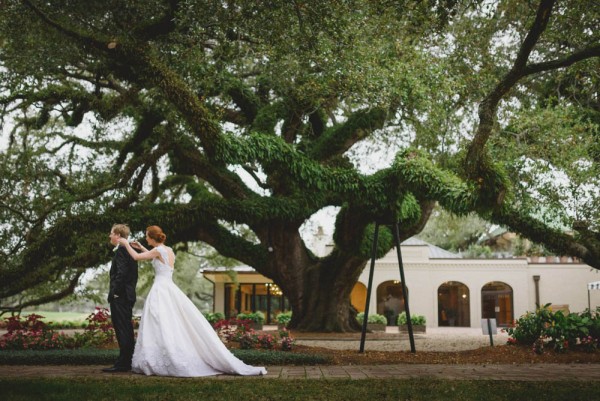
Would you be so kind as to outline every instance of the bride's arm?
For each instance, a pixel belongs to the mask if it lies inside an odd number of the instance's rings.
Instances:
[[[147,260],[156,258],[159,254],[156,248],[148,251],[144,247],[145,251],[144,252],[138,253],[134,250],[126,239],[120,237],[119,244],[125,247],[128,252],[133,259],[137,261],[138,260]]]
[[[146,248],[140,243],[136,241],[133,241],[129,243],[131,245],[133,249],[137,250],[141,250],[142,252],[146,252],[149,250]]]

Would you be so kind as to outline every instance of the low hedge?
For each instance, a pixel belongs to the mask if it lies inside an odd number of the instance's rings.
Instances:
[[[5,365],[101,365],[106,364],[111,366],[117,358],[119,353],[118,349],[81,348],[77,349],[38,350],[6,350],[0,351],[0,364]]]
[[[247,364],[256,365],[315,365],[332,363],[328,356],[308,354],[287,352],[287,351],[262,350],[248,349],[244,350],[240,349],[232,350],[233,354]]]
[[[63,350],[30,350],[22,351],[8,350],[0,351],[0,365],[112,365],[118,356],[119,350],[115,349],[79,348],[81,349]],[[280,351],[252,350],[243,350],[237,349],[232,351],[234,355],[246,363],[254,365],[309,365],[326,364],[330,362],[330,359],[324,356]]]

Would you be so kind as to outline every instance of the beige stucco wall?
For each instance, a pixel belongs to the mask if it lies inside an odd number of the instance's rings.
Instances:
[[[587,282],[600,280],[600,274],[583,264],[529,264],[525,258],[513,259],[429,259],[426,246],[402,246],[402,255],[407,287],[410,298],[409,303],[411,314],[417,314],[426,316],[428,326],[438,327],[438,318],[437,289],[446,281],[456,281],[465,284],[469,290],[469,303],[471,327],[481,327],[481,290],[484,285],[492,281],[498,281],[508,284],[513,290],[514,317],[517,318],[526,312],[535,309],[535,294],[534,275],[540,275],[540,304],[568,304],[571,312],[579,312],[587,308],[588,297]],[[376,310],[376,289],[381,283],[400,279],[396,251],[392,250],[389,254],[376,262],[370,306],[370,313]],[[591,305],[593,309],[600,304],[600,291],[595,291],[591,297]],[[366,267],[358,281],[364,284],[368,284],[369,266]]]

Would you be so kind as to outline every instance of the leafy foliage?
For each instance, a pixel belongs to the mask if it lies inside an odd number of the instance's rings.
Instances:
[[[515,326],[507,329],[510,338],[509,342],[533,346],[534,352],[541,353],[546,346],[558,352],[563,352],[571,348],[578,346],[590,351],[597,349],[600,343],[600,308],[593,312],[588,310],[581,313],[570,313],[566,315],[561,311],[552,311],[551,304],[547,304],[533,312],[529,312],[522,316],[516,321]]]
[[[276,321],[280,324],[286,325],[291,321],[292,315],[292,311],[288,311],[286,312],[281,312],[276,315]]]
[[[380,324],[387,325],[387,319],[384,315],[378,314],[369,314],[367,321],[369,323]],[[356,318],[359,323],[362,324],[364,319],[364,312],[361,312],[357,314]]]
[[[44,316],[29,314],[25,320],[21,320],[19,315],[4,319],[7,321],[6,328],[7,332],[0,337],[0,350],[33,350],[66,349],[112,344],[115,340],[115,334],[107,308],[95,308],[97,309],[86,318],[87,323],[83,333],[76,333],[72,336],[56,332],[41,320]]]
[[[403,240],[421,231],[436,203],[456,215],[478,214],[481,218],[510,228],[560,254],[576,255],[594,267],[600,266],[597,220],[598,55],[598,11],[581,0],[560,2],[482,1],[389,2],[333,1],[223,3],[203,0],[113,2],[6,0],[0,10],[0,107],[3,126],[0,166],[0,307],[9,312],[72,295],[85,271],[110,259],[105,235],[114,222],[126,222],[139,231],[151,223],[164,227],[172,243],[207,242],[222,255],[246,264],[273,280],[286,294],[295,313],[290,325],[307,329],[315,326],[349,330],[356,326],[347,295],[368,258],[373,222],[401,223]],[[325,258],[315,258],[302,241],[298,229],[317,212],[329,205],[342,208],[336,219],[335,250]],[[394,246],[388,228],[382,226],[379,256]],[[369,163],[368,153],[384,149],[392,156]],[[322,287],[337,288],[328,299],[314,300]],[[551,185],[542,182],[551,174],[565,176]],[[544,152],[552,143],[560,149]],[[324,315],[341,321],[327,323]]]
[[[424,325],[426,324],[426,320],[425,316],[421,315],[411,315],[411,321],[412,325]],[[397,325],[402,326],[402,325],[406,325],[408,324],[408,320],[406,314],[406,312],[402,312],[398,315],[397,320]]]
[[[465,216],[460,216],[454,215],[440,208],[436,208],[423,231],[419,235],[420,238],[427,242],[448,250],[456,252],[466,250],[470,245],[474,244],[485,234],[489,232],[491,224],[485,221],[475,214],[471,213]]]

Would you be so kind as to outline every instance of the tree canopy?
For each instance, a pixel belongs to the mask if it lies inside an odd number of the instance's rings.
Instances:
[[[71,292],[85,270],[106,261],[111,253],[105,237],[114,222],[127,222],[138,231],[153,223],[163,226],[171,242],[205,242],[276,281],[294,308],[292,326],[306,329],[343,330],[353,327],[348,295],[369,256],[373,222],[400,222],[404,239],[421,231],[436,203],[455,214],[477,213],[481,218],[510,228],[558,253],[577,256],[595,268],[600,268],[598,217],[600,10],[583,0],[501,1],[338,1],[250,2],[198,0],[113,0],[107,1],[1,0],[0,11],[0,63],[3,134],[0,197],[0,303],[6,309],[53,300]],[[319,259],[306,248],[299,234],[300,225],[326,206],[339,206],[332,254]],[[398,149],[392,161],[369,160],[364,153],[374,146]],[[382,230],[379,255],[392,248],[390,230]],[[31,294],[15,304],[13,296],[27,292]]]

